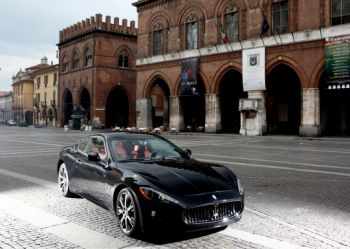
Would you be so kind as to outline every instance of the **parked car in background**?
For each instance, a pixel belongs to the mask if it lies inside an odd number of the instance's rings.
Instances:
[[[161,136],[145,133],[122,133],[96,134],[90,135],[78,141],[75,145],[63,148],[59,155],[57,166],[58,183],[61,193],[66,197],[76,194],[89,200],[114,213],[117,217],[117,223],[124,234],[131,236],[140,231],[145,232],[156,227],[172,228],[176,227],[181,231],[195,231],[226,227],[231,223],[240,221],[244,206],[244,194],[242,185],[234,173],[223,165],[198,161],[190,157],[191,153],[190,149],[182,150]]]
[[[8,126],[16,126],[17,124],[17,122],[13,119],[8,120],[6,123]]]
[[[28,123],[25,121],[21,121],[19,124],[20,127],[28,127]]]

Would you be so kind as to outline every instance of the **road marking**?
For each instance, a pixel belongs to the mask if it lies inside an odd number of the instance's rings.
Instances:
[[[111,248],[122,248],[128,246],[129,244],[120,240],[70,222],[59,217],[30,206],[8,197],[3,194],[0,194],[0,208],[15,217],[43,230],[45,232],[49,233],[81,247],[89,249],[104,248],[106,249]]]
[[[62,147],[65,145],[60,145],[52,143],[35,142],[33,141],[22,140],[6,139],[0,139],[0,141],[16,142],[23,143],[27,143],[41,145],[47,145],[55,147]]]
[[[247,163],[243,163],[224,161],[214,160],[210,160],[202,158],[197,158],[198,160],[211,163],[226,164],[241,166],[248,167],[267,168],[273,169],[286,170],[294,171],[311,173],[315,173],[331,175],[336,175],[341,176],[350,177],[350,174],[346,173],[337,172],[329,171],[314,170],[306,169],[300,169],[289,167],[276,166],[268,165],[257,164]]]
[[[315,167],[324,168],[341,169],[350,170],[350,167],[346,167],[327,165],[323,165],[306,163],[292,162],[285,161],[269,160],[260,159],[248,158],[240,157],[222,156],[218,155],[202,154],[196,154],[198,153],[194,154],[194,155],[221,158],[236,159],[240,160],[255,161],[261,162],[278,163],[296,165],[306,166]]]
[[[229,227],[224,230],[218,233],[224,234],[223,235],[239,239],[246,241],[269,248],[274,249],[295,249],[306,248],[299,245],[292,244],[288,242],[281,241],[276,239],[270,238],[256,234],[251,233],[240,230],[234,229],[230,227]]]
[[[56,152],[54,153],[47,153],[43,154],[39,153],[41,154],[37,154],[21,155],[9,155],[11,156],[5,155],[0,155],[0,158],[15,158],[13,157],[17,158],[22,157],[20,158],[25,157],[31,157],[44,156],[48,156],[57,155],[58,153]]]
[[[55,183],[48,181],[35,177],[30,176],[14,172],[3,169],[0,169],[0,174],[12,177],[25,181],[38,185],[48,188],[56,190],[58,189],[58,183]]]
[[[185,146],[193,147],[198,146],[217,146],[219,145],[225,147],[235,146],[239,145],[241,148],[260,149],[267,149],[272,150],[270,149],[279,150],[297,151],[310,152],[319,152],[337,154],[350,154],[350,150],[343,150],[339,149],[335,150],[317,149],[315,149],[311,147],[302,147],[298,148],[292,147],[270,146],[261,146],[247,145],[247,143],[241,142],[240,143],[232,142],[211,143],[210,141],[202,141],[202,143],[194,143],[183,141],[184,142],[180,142],[176,143],[177,145],[182,147]]]
[[[16,158],[18,154],[23,155],[23,154],[27,154],[40,153],[40,154],[47,153],[51,153],[51,154],[55,153],[57,155],[59,154],[60,150],[56,148],[55,148],[48,150],[47,151],[47,147],[45,151],[45,149],[35,149],[27,150],[9,151],[0,151],[0,156],[5,156],[16,155]]]

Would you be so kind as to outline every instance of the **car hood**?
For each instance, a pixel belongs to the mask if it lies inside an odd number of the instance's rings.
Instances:
[[[128,167],[134,174],[136,173],[144,178],[158,189],[177,195],[195,195],[214,192],[232,190],[236,189],[236,178],[233,173],[223,166],[219,165],[204,163],[192,159],[190,160],[168,160],[145,162],[136,162],[128,163]]]

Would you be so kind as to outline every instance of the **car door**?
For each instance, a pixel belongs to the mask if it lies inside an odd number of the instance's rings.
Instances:
[[[106,143],[103,137],[96,135],[96,136],[90,136],[85,152],[86,157],[82,158],[81,165],[80,169],[82,177],[83,195],[93,201],[100,205],[105,207],[106,199],[106,175],[108,171],[107,165],[109,156],[106,147]],[[88,153],[98,153],[101,160],[99,161],[92,161],[88,159]],[[104,148],[104,156],[102,152]]]
[[[76,152],[74,155],[74,160],[73,167],[74,175],[72,175],[72,183],[74,183],[74,188],[75,188],[74,192],[78,194],[82,194],[80,193],[83,192],[84,186],[82,167],[82,163],[88,155],[85,152],[89,139],[85,138],[79,141],[78,142],[76,148]]]

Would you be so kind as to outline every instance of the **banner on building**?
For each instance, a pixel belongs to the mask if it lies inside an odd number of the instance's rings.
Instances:
[[[243,87],[244,91],[266,90],[265,79],[265,46],[260,48],[248,49],[244,49],[242,52],[243,76]]]
[[[343,89],[350,88],[350,35],[346,36],[326,38],[325,53],[325,66],[326,88],[331,89]]]
[[[187,59],[182,61],[181,74],[181,82],[180,95],[188,95],[186,96],[198,95],[197,83],[198,65],[198,58],[194,58],[190,59]]]

